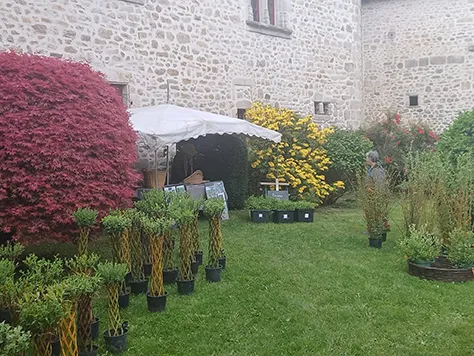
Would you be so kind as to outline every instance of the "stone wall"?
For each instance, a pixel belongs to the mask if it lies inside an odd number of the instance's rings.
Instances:
[[[362,13],[363,58],[364,68],[364,114],[366,119],[380,118],[388,109],[396,110],[406,119],[416,121],[421,120],[431,123],[439,132],[452,122],[459,111],[474,108],[474,0],[371,0],[363,2]],[[419,107],[409,107],[409,95],[419,95]]]
[[[279,0],[279,24],[287,29],[251,24],[249,20],[249,0],[12,0],[0,2],[0,49],[14,48],[25,51],[89,62],[94,68],[105,73],[108,81],[126,84],[132,106],[147,106],[167,102],[167,81],[170,87],[170,102],[177,104],[234,116],[238,108],[246,108],[250,102],[259,100],[295,110],[301,114],[314,114],[315,108],[314,101],[328,102],[328,115],[314,116],[317,122],[357,126],[361,116],[362,91],[360,13],[360,0],[319,0],[315,6],[313,0]]]

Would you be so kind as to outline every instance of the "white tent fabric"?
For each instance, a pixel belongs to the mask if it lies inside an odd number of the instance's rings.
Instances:
[[[253,136],[276,142],[281,142],[281,134],[275,131],[264,128],[244,120],[229,117],[168,104],[164,104],[158,106],[128,109],[131,115],[130,120],[134,129],[139,132],[143,140],[143,134],[152,136],[158,145],[163,146],[172,145],[179,142],[212,134],[241,134],[249,136]]]

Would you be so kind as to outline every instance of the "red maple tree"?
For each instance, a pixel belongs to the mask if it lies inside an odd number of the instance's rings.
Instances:
[[[129,206],[138,175],[131,166],[136,160],[136,136],[130,125],[127,112],[120,96],[104,79],[103,75],[94,71],[86,64],[33,55],[3,52],[0,59],[0,231],[12,233],[15,238],[27,243],[42,241],[46,239],[63,240],[71,239],[74,228],[72,214],[79,207],[88,207],[99,210],[101,217],[111,209]]]

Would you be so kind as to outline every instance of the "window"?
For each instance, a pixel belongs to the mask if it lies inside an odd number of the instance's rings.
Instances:
[[[329,115],[330,113],[330,103],[328,102],[315,101],[314,103],[315,107],[315,114],[318,115]]]
[[[248,10],[246,23],[249,31],[276,37],[286,38],[290,39],[293,31],[289,27],[289,16],[291,9],[290,0],[245,0]]]
[[[260,8],[259,4],[260,0],[251,0],[251,2],[253,13],[253,20],[257,22],[260,22]]]
[[[241,119],[245,119],[246,110],[248,109],[243,109],[239,108],[238,110],[237,108],[237,118]]]
[[[130,101],[129,100],[129,94],[127,84],[123,84],[111,83],[110,84],[117,92],[122,98],[124,105],[128,107],[129,106],[134,104]]]
[[[275,4],[275,0],[267,0],[268,2],[267,7],[268,5],[269,16],[270,24],[272,25],[276,25],[276,21]]]
[[[419,104],[419,96],[417,95],[410,95],[409,98],[409,106],[411,107],[418,106]]]
[[[272,25],[276,26],[276,3],[275,5],[276,0],[251,0],[251,4],[253,13],[253,20],[257,22],[268,22]],[[265,18],[268,11],[268,20]]]

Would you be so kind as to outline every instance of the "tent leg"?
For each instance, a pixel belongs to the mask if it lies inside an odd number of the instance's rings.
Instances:
[[[155,189],[158,189],[158,175],[157,158],[157,149],[155,149],[154,161],[155,167]]]
[[[166,183],[168,186],[170,177],[169,166],[169,146],[166,146]]]

